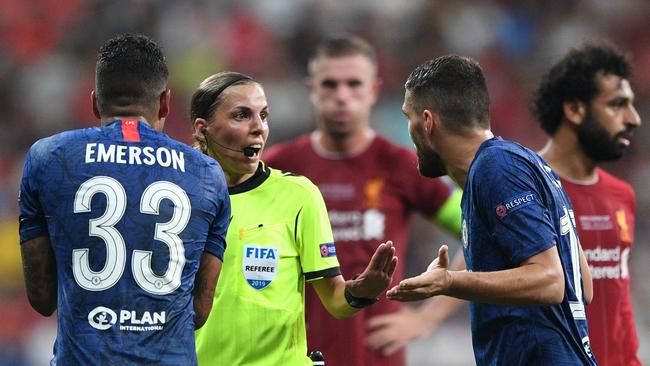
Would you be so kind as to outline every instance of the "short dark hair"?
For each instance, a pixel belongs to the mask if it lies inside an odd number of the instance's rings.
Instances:
[[[221,101],[221,96],[224,90],[231,86],[252,83],[257,83],[253,78],[245,74],[229,71],[225,71],[210,76],[203,81],[196,90],[191,99],[190,115],[192,125],[197,118],[210,119],[217,107]]]
[[[533,97],[532,110],[542,129],[550,135],[554,134],[564,117],[563,103],[569,101],[578,101],[589,104],[599,92],[599,86],[596,81],[596,77],[599,73],[616,75],[622,78],[629,78],[631,71],[631,66],[626,56],[609,43],[602,41],[597,43],[588,43],[579,49],[573,49],[559,61],[544,75],[540,84]]]
[[[357,36],[343,34],[324,39],[318,43],[314,52],[309,60],[309,66],[317,59],[322,58],[334,58],[357,55],[361,55],[367,58],[373,65],[377,65],[377,55],[375,49],[367,42],[363,39]]]
[[[451,54],[439,57],[419,65],[409,76],[405,84],[406,90],[410,92],[414,105],[414,109],[419,113],[426,109],[431,109],[439,113],[446,128],[457,133],[462,133],[467,129],[477,127],[490,129],[489,112],[489,97],[485,80],[480,66],[473,58]]]
[[[137,106],[147,111],[152,111],[161,93],[165,91],[167,85],[168,71],[164,55],[159,46],[152,40],[145,35],[128,33],[111,38],[101,46],[96,65],[96,87],[95,94],[100,115],[110,114],[111,107]]]

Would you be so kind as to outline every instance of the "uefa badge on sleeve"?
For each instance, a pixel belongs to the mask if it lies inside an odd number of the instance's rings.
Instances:
[[[319,246],[321,257],[325,258],[328,257],[332,257],[336,255],[336,251],[335,244],[333,243],[324,243],[319,245]]]
[[[243,254],[242,267],[244,276],[249,284],[257,290],[261,290],[269,286],[273,280],[278,269],[279,261],[279,247],[273,247],[250,244],[243,246]]]

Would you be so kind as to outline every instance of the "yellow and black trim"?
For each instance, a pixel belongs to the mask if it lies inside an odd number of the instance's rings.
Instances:
[[[336,266],[338,267],[333,267],[326,269],[313,272],[310,272],[304,273],[304,278],[305,276],[306,281],[312,281],[317,280],[323,278],[328,278],[335,277],[339,275],[341,275],[340,268],[340,267]]]
[[[241,183],[237,185],[227,188],[230,195],[247,192],[256,188],[260,186],[270,175],[271,169],[264,164],[261,160],[257,169],[253,176]]]

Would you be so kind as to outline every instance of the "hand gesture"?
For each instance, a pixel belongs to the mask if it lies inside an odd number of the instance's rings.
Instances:
[[[395,249],[391,240],[379,245],[365,270],[360,275],[353,279],[347,280],[345,284],[347,289],[354,297],[376,299],[391,283],[398,259],[395,255]]]
[[[438,257],[428,266],[427,271],[418,276],[402,280],[399,284],[388,291],[387,296],[390,300],[405,301],[412,301],[421,300],[429,297],[443,294],[451,284],[451,276],[447,270],[449,262],[448,246],[442,245],[439,250]]]

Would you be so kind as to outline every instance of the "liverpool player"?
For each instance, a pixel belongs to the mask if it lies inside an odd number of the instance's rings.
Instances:
[[[601,162],[617,160],[628,150],[633,132],[642,122],[634,106],[634,94],[630,85],[630,63],[617,49],[605,44],[590,44],[571,51],[551,68],[541,82],[534,99],[534,112],[542,127],[550,138],[541,154],[561,177],[562,184],[574,205],[579,237],[592,272],[594,297],[587,310],[592,348],[600,365],[611,366],[632,366],[641,364],[636,354],[639,344],[636,332],[630,292],[630,273],[628,262],[633,244],[636,206],[635,193],[629,184],[598,167]]]
[[[417,157],[412,151],[396,145],[377,135],[370,125],[370,114],[379,92],[380,82],[377,76],[377,61],[373,48],[363,40],[356,37],[340,37],[326,40],[319,44],[309,63],[309,86],[317,120],[318,129],[295,140],[270,147],[263,159],[271,166],[306,176],[318,185],[324,196],[332,226],[342,273],[347,278],[363,271],[376,246],[376,241],[394,240],[397,257],[405,257],[411,216],[417,212],[455,233],[460,231],[460,192],[441,180],[430,180],[419,176],[416,169]],[[396,366],[406,364],[402,343],[384,341],[393,328],[387,329],[390,323],[406,324],[406,318],[418,318],[417,312],[400,311],[400,304],[382,299],[374,306],[350,319],[335,322],[323,307],[313,291],[309,291],[306,303],[309,348],[322,351],[329,365],[370,366]],[[399,262],[395,274],[397,281],[403,277],[403,262]],[[381,323],[380,329],[373,333],[367,327]],[[384,319],[371,324],[380,316]],[[395,315],[388,320],[387,314]],[[383,349],[373,350],[370,346]]]

